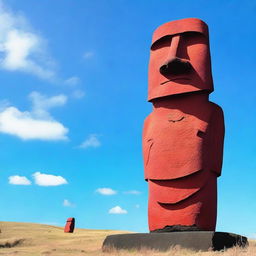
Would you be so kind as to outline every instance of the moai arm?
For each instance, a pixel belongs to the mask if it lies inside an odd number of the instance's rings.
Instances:
[[[224,120],[223,110],[217,104],[213,104],[213,111],[209,126],[209,136],[208,147],[209,149],[208,154],[209,168],[210,170],[214,172],[219,176],[221,175],[222,163],[223,155],[224,135],[225,131]]]
[[[144,121],[143,131],[142,140],[143,150],[144,168],[144,176],[145,180],[148,180],[147,173],[147,169],[146,167],[149,160],[149,157],[150,149],[153,144],[153,137],[152,139],[149,135],[149,131],[150,118],[150,114],[149,117],[148,115]]]

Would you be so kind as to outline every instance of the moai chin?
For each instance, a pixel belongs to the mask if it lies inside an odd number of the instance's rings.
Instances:
[[[203,21],[195,18],[188,18],[163,24],[155,30],[151,47],[149,67],[148,99],[153,105],[153,112],[145,119],[143,133],[143,151],[145,178],[148,182],[149,190],[148,218],[150,231],[160,231],[197,230],[214,231],[216,224],[217,202],[217,177],[221,175],[224,134],[224,119],[221,107],[209,101],[209,95],[213,90],[209,44],[208,27]]]

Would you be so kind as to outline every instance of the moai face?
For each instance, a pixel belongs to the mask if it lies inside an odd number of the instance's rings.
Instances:
[[[149,77],[148,100],[151,101],[158,98],[172,95],[200,91],[204,91],[209,94],[213,89],[208,35],[208,26],[202,21],[195,18],[189,18],[187,19],[179,20],[166,23],[156,29],[153,35],[153,39],[151,49],[149,67]]]

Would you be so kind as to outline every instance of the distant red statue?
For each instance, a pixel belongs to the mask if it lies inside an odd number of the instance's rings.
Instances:
[[[149,194],[148,217],[150,231],[160,232],[164,231],[197,230],[214,231],[216,224],[217,202],[217,177],[221,175],[224,134],[224,121],[222,108],[209,101],[209,95],[213,90],[209,45],[208,26],[202,21],[195,18],[189,18],[166,23],[157,28],[154,33],[150,56],[149,69],[148,99],[153,105],[153,111],[145,120],[143,132],[143,150],[145,177],[149,185]]]
[[[66,224],[64,230],[65,233],[72,233],[74,232],[75,222],[75,218],[68,218],[66,222]]]

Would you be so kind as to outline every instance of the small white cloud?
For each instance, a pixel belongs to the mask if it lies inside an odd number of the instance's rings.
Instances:
[[[109,214],[127,214],[128,213],[127,210],[123,209],[119,206],[116,206],[114,207],[109,210]]]
[[[84,91],[80,90],[76,90],[72,93],[72,97],[78,99],[80,99],[84,97],[85,95]]]
[[[68,98],[64,95],[59,95],[51,97],[47,97],[37,92],[33,92],[28,96],[32,101],[32,111],[21,111],[15,107],[12,106],[4,108],[0,110],[0,132],[16,136],[24,140],[32,140],[36,139],[43,140],[67,140],[67,136],[68,130],[64,125],[57,121],[50,115],[49,110],[54,107],[61,106],[65,104]]]
[[[57,176],[50,174],[44,174],[39,172],[35,172],[32,176],[33,176],[35,183],[40,186],[57,186],[61,185],[68,184],[67,180],[61,176]]]
[[[79,82],[80,84],[80,78],[75,76],[74,76],[72,77],[71,77],[65,80],[64,82],[65,84],[73,86],[78,84]]]
[[[60,123],[54,120],[43,120],[35,119],[31,113],[27,111],[21,112],[17,108],[13,107],[7,107],[4,111],[0,112],[0,132],[16,136],[24,140],[31,140],[35,139],[46,140],[67,140],[67,135],[68,129],[66,128]]]
[[[75,205],[68,200],[69,199],[64,199],[63,204],[64,207],[74,207]]]
[[[136,190],[132,190],[123,192],[125,194],[130,194],[137,195],[141,194],[141,192]]]
[[[117,194],[117,191],[114,190],[110,188],[99,188],[95,191],[98,193],[104,195],[112,195]]]
[[[19,71],[23,72],[30,73],[44,79],[53,80],[55,76],[55,65],[53,61],[49,56],[46,49],[46,41],[37,33],[32,29],[32,28],[25,16],[20,14],[15,14],[5,7],[2,0],[0,3],[0,56],[1,54],[0,63],[0,68],[10,71]]]
[[[49,114],[48,112],[51,108],[58,107],[65,105],[67,101],[67,96],[66,96],[62,94],[56,95],[57,96],[48,97],[38,92],[34,91],[29,94],[29,97],[32,102],[32,112],[36,117],[41,118],[52,119]]]
[[[88,59],[92,58],[95,54],[94,53],[93,51],[88,51],[83,54],[83,58]]]
[[[87,139],[78,147],[83,148],[87,148],[91,147],[96,148],[101,146],[101,144],[98,138],[98,135],[96,134],[92,134],[90,135],[89,135]]]
[[[9,179],[9,184],[16,185],[31,185],[31,181],[24,176],[14,175],[15,176],[11,176],[7,179]]]

